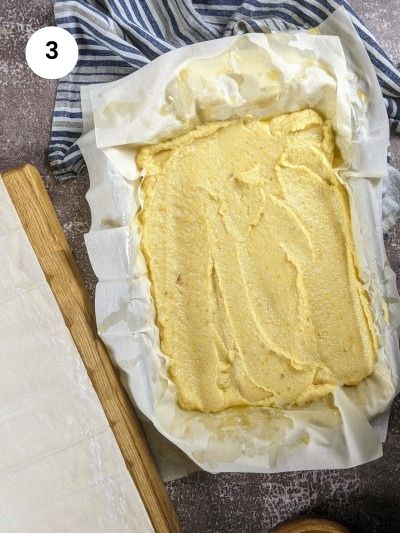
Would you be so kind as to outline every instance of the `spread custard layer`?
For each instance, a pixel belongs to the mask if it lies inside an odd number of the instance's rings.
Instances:
[[[142,232],[141,247],[147,263],[162,352],[168,357],[170,376],[176,386],[180,406],[185,409],[215,412],[234,406],[268,406],[282,408],[303,404],[328,394],[337,385],[355,385],[373,372],[377,348],[369,297],[360,280],[351,226],[351,216],[347,191],[333,167],[335,144],[330,124],[312,110],[305,110],[265,120],[239,120],[204,124],[191,132],[169,141],[138,149],[137,165],[145,174],[142,184],[143,207],[139,217]]]

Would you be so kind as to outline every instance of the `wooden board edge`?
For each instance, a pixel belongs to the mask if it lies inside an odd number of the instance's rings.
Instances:
[[[97,334],[93,307],[81,276],[39,172],[30,164],[2,173],[2,179],[57,302],[83,361],[116,439],[130,474],[138,490],[156,533],[175,533],[181,530],[173,507],[149,450],[141,425],[104,345]],[[66,289],[66,276],[68,280]]]

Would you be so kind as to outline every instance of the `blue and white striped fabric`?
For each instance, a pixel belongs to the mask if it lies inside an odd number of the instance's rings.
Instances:
[[[162,54],[175,48],[201,41],[247,32],[279,31],[315,27],[341,4],[348,11],[375,68],[385,99],[390,123],[393,130],[400,132],[400,74],[346,0],[182,0],[55,0],[56,23],[73,34],[79,46],[79,59],[74,71],[59,82],[55,105],[49,154],[51,164],[56,174],[63,179],[79,174],[84,164],[82,157],[75,142],[82,132],[82,117],[80,103],[80,85],[107,82],[126,76]]]

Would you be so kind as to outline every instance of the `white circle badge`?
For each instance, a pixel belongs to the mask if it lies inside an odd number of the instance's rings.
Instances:
[[[67,31],[54,25],[37,30],[29,39],[26,48],[26,60],[29,66],[34,73],[43,78],[50,79],[57,79],[66,76],[74,67],[78,60],[78,46],[72,35]]]

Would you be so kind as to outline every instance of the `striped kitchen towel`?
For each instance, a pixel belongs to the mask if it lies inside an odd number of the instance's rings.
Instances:
[[[55,0],[55,15],[57,24],[72,33],[79,46],[79,60],[73,71],[59,82],[55,104],[49,153],[50,161],[56,175],[63,179],[79,174],[84,162],[75,142],[82,133],[82,117],[80,103],[80,87],[85,84],[108,82],[130,74],[162,54],[175,48],[201,41],[247,32],[279,31],[308,28],[316,26],[338,7],[343,6],[348,11],[374,66],[385,100],[390,123],[393,130],[400,132],[400,74],[371,34],[346,0],[182,0]]]

